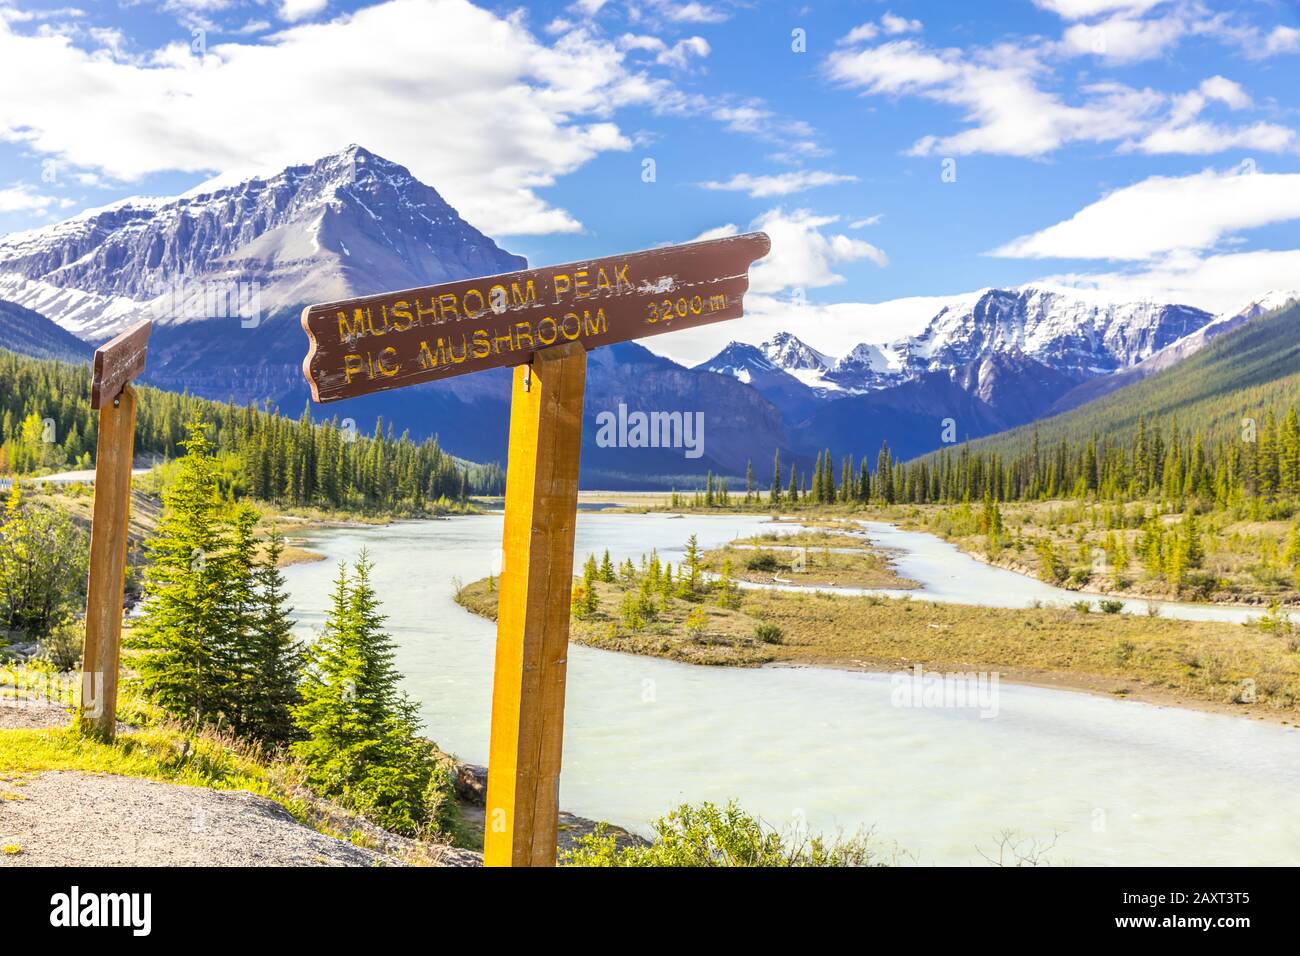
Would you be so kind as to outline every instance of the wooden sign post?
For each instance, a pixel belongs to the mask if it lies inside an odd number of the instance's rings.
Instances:
[[[94,359],[90,407],[99,410],[94,507],[92,523],[80,714],[82,722],[106,739],[113,739],[116,729],[116,712],[123,597],[125,578],[136,397],[130,382],[143,371],[152,322],[146,319],[97,349]]]
[[[771,242],[765,234],[756,233],[311,306],[301,316],[310,344],[303,368],[316,402],[326,402],[502,366],[514,366],[492,715],[484,857],[488,866],[550,866],[555,862],[570,610],[587,349],[741,317],[750,264],[768,253]]]

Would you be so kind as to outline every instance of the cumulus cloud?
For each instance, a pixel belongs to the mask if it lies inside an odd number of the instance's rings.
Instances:
[[[1054,13],[1068,20],[1084,19],[1102,14],[1121,12],[1129,14],[1140,14],[1160,5],[1166,0],[1033,0],[1036,6]]]
[[[708,56],[711,51],[710,46],[704,38],[697,36],[693,36],[679,41],[672,46],[664,49],[659,52],[656,58],[657,63],[680,69],[684,69],[688,67],[692,57],[701,59]]]
[[[1084,89],[1083,103],[1067,104],[1058,94],[1038,88],[1037,77],[1044,69],[1032,51],[1007,49],[983,51],[969,57],[957,50],[933,50],[913,40],[900,40],[865,49],[835,51],[828,60],[829,76],[838,82],[868,94],[921,97],[961,108],[970,127],[950,136],[927,135],[916,142],[910,151],[915,155],[955,155],[982,153],[1036,157],[1075,141],[1107,141],[1137,135],[1149,127],[1146,119],[1162,102],[1158,94],[1116,84],[1094,85]]]
[[[718,4],[698,2],[678,2],[678,0],[652,0],[652,8],[661,16],[676,23],[719,23],[729,19],[731,13]]]
[[[700,184],[709,190],[746,192],[752,198],[762,198],[787,195],[822,186],[857,181],[857,176],[810,170],[799,170],[773,175],[755,175],[740,173],[725,181],[711,181]]]
[[[1300,52],[1300,29],[1279,25],[1272,30],[1266,37],[1264,41],[1264,51],[1269,54],[1291,53]]]
[[[960,155],[976,153],[1038,157],[1075,142],[1113,142],[1127,151],[1203,154],[1239,147],[1270,151],[1287,150],[1295,135],[1289,128],[1263,122],[1227,126],[1197,118],[1211,101],[1237,111],[1250,106],[1250,97],[1236,82],[1213,76],[1189,93],[1169,95],[1147,88],[1137,89],[1118,82],[1095,82],[1079,87],[1071,99],[1043,86],[1051,71],[1043,58],[1060,50],[1050,45],[1000,46],[984,50],[935,49],[911,38],[871,46],[839,48],[827,58],[826,69],[832,80],[867,95],[914,96],[960,108],[967,128],[950,135],[927,134],[915,142],[909,151],[914,155]]]
[[[281,0],[279,7],[279,14],[283,20],[294,22],[305,19],[319,13],[327,6],[328,0]]]
[[[841,264],[867,260],[882,268],[889,263],[886,254],[876,246],[840,233],[829,233],[822,230],[840,221],[838,216],[818,215],[806,209],[787,211],[778,207],[762,215],[752,224],[752,228],[766,232],[772,240],[772,252],[751,269],[751,288],[757,292],[777,292],[784,289],[825,287],[843,282],[844,278],[833,270]]]
[[[1079,211],[1070,218],[1035,233],[1018,238],[994,250],[992,255],[1017,258],[1058,258],[1147,260],[1171,254],[1210,250],[1226,238],[1249,229],[1300,218],[1300,174],[1208,170],[1184,177],[1154,176],[1110,193]]]
[[[415,175],[439,189],[470,221],[493,234],[572,232],[582,227],[569,213],[546,202],[537,192],[605,151],[630,149],[631,143],[612,119],[629,104],[671,109],[679,96],[669,82],[630,66],[615,43],[581,28],[545,44],[528,31],[521,16],[501,17],[462,0],[389,0],[328,21],[300,23],[264,39],[210,45],[204,57],[195,56],[185,41],[158,50],[144,63],[110,61],[94,56],[55,32],[21,34],[0,21],[0,88],[24,93],[0,98],[0,136],[21,141],[28,150],[127,182],[160,171],[266,173],[337,150],[354,141],[410,167]]]
[[[1148,299],[1189,304],[1214,312],[1234,311],[1270,290],[1294,290],[1300,275],[1300,250],[1259,250],[1205,255],[1191,252],[1175,253],[1140,268],[1117,271],[1067,273],[1046,277],[1041,281],[1088,290],[1099,290],[1116,299]]]
[[[30,212],[42,212],[58,208],[65,208],[71,204],[69,200],[41,193],[26,184],[0,189],[0,213]]]
[[[1199,118],[1209,104],[1218,103],[1233,111],[1248,109],[1252,106],[1251,96],[1238,84],[1220,75],[1203,80],[1198,89],[1172,97],[1167,118],[1134,142],[1125,144],[1124,149],[1153,154],[1165,153],[1210,154],[1234,148],[1244,148],[1273,152],[1285,151],[1296,137],[1291,129],[1274,124],[1262,122],[1236,127],[1219,125]]]
[[[1176,16],[1146,19],[1135,19],[1125,16],[1116,16],[1095,24],[1075,24],[1065,31],[1062,38],[1063,53],[1080,55],[1091,54],[1111,62],[1128,63],[1150,59],[1161,55],[1189,32],[1191,26],[1183,17]]]
[[[807,209],[785,210],[778,207],[765,212],[750,224],[750,230],[767,232],[772,242],[771,252],[750,269],[751,290],[758,293],[777,293],[784,290],[820,288],[841,283],[845,279],[834,271],[835,265],[865,260],[883,268],[888,265],[888,256],[876,246],[840,233],[826,233],[823,228],[840,222],[839,216],[818,215]],[[736,224],[730,223],[702,232],[695,240],[721,238],[738,234],[740,230]]]
[[[904,18],[887,11],[878,21],[868,21],[854,28],[837,42],[841,44],[851,44],[874,39],[880,35],[896,35],[920,31],[924,28],[920,20]]]

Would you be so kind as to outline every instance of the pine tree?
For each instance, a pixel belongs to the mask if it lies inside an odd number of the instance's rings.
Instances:
[[[297,734],[291,711],[300,701],[299,686],[303,661],[303,647],[293,636],[292,608],[287,606],[288,596],[285,590],[285,578],[278,565],[284,546],[284,537],[274,526],[269,536],[265,556],[255,569],[256,611],[248,637],[244,657],[243,724],[248,735],[269,745],[283,745],[293,740]]]
[[[215,462],[202,424],[191,420],[173,485],[163,493],[163,514],[156,536],[145,542],[149,561],[144,580],[149,597],[140,629],[140,644],[151,652],[141,656],[138,665],[144,687],[167,712],[199,722],[215,722],[230,714],[238,677],[232,666],[232,626],[225,594],[232,583],[224,578],[231,566],[224,558],[231,542],[228,526],[221,520]]]
[[[370,583],[371,564],[363,550],[350,579],[346,567],[341,564],[331,598],[331,607],[321,636],[308,652],[309,666],[302,687],[302,703],[293,709],[293,720],[305,739],[293,743],[293,752],[305,764],[309,781],[322,794],[340,797],[387,828],[413,834],[437,811],[450,789],[450,781],[435,766],[430,746],[418,737],[419,723],[416,704],[398,688],[400,677],[393,663],[395,643],[384,631],[378,599]]]
[[[696,534],[692,534],[686,542],[684,560],[679,570],[677,592],[677,596],[688,599],[692,599],[699,593],[699,578],[700,570],[699,565],[700,553]]]
[[[781,498],[781,472],[779,448],[775,451],[774,462],[774,467],[772,483],[770,491],[770,504],[774,507],[780,504]]]

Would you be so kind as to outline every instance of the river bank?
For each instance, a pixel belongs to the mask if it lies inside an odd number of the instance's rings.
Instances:
[[[1291,724],[1300,720],[1300,658],[1272,635],[1233,624],[1086,613],[1071,608],[1045,607],[1011,610],[897,598],[839,595],[824,591],[744,589],[734,607],[718,607],[705,595],[698,602],[660,598],[656,616],[639,627],[629,627],[620,611],[625,596],[636,593],[636,585],[598,584],[599,610],[571,624],[571,641],[591,647],[658,657],[693,664],[751,667],[773,664],[904,674],[918,665],[935,672],[996,672],[1002,681],[1085,692]],[[457,595],[458,604],[483,617],[495,621],[497,592],[484,579],[464,587]],[[777,629],[766,641],[761,635],[764,624]]]
[[[1196,567],[1188,568],[1177,585],[1144,569],[1139,549],[1144,532],[1129,514],[1127,526],[1116,526],[1130,510],[1074,501],[999,503],[1000,533],[994,541],[981,526],[980,509],[957,505],[915,505],[868,508],[855,515],[862,520],[887,522],[903,529],[935,534],[978,561],[1035,579],[1053,582],[1088,597],[1171,602],[1188,601],[1226,608],[1265,609],[1275,604],[1284,609],[1300,609],[1300,575],[1284,558],[1292,522],[1253,520],[1215,511],[1199,517],[1199,534],[1204,555]],[[1178,529],[1180,513],[1163,514],[1158,525],[1173,532]],[[1040,547],[1049,544],[1055,568],[1046,568]]]
[[[662,657],[574,643],[569,654],[561,805],[583,818],[606,819],[649,837],[648,823],[680,803],[733,799],[779,829],[795,825],[822,832],[870,830],[911,851],[922,864],[980,864],[1005,829],[1049,843],[1060,834],[1051,862],[1090,864],[1282,863],[1300,856],[1300,840],[1285,810],[1300,782],[1294,728],[1184,707],[1152,706],[1133,697],[1067,691],[1049,680],[999,683],[996,717],[958,706],[899,706],[891,667],[842,653],[845,668],[827,667],[810,655],[794,665],[702,667]],[[488,755],[495,625],[455,605],[456,582],[500,573],[501,515],[486,515],[431,522],[397,522],[383,529],[347,529],[312,536],[309,544],[329,560],[285,569],[302,637],[323,621],[333,564],[368,549],[405,684],[440,745],[478,764]],[[610,514],[580,511],[577,526],[577,564],[608,549],[615,566],[654,550],[677,569],[691,533],[705,550],[772,530],[771,514],[731,515]],[[1063,599],[1044,584],[976,563],[936,538],[931,554],[907,532],[891,540],[911,550],[897,561],[903,574],[924,581],[918,609],[972,593],[1014,615],[1041,597],[1044,612]]]

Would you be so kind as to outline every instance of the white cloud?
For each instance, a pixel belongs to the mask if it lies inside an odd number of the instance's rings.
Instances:
[[[719,23],[729,19],[730,13],[716,4],[696,2],[675,2],[675,0],[654,0],[653,6],[657,12],[668,20],[679,23]]]
[[[1206,154],[1239,147],[1270,151],[1286,150],[1294,136],[1292,130],[1269,123],[1223,126],[1195,119],[1212,100],[1237,110],[1250,106],[1250,96],[1235,82],[1214,76],[1189,93],[1171,96],[1114,82],[1096,82],[1077,88],[1073,103],[1039,84],[1050,72],[1041,57],[1059,47],[1005,46],[984,50],[932,49],[912,39],[889,41],[874,47],[838,49],[827,58],[826,68],[831,79],[869,95],[916,96],[960,108],[967,127],[951,136],[927,135],[916,141],[909,151],[914,155],[961,155],[977,153],[1038,157],[1074,142],[1117,142],[1129,152]]]
[[[703,37],[693,36],[679,41],[669,48],[662,50],[655,59],[657,63],[680,69],[688,68],[691,57],[703,58],[708,56],[711,51],[708,43]]]
[[[1289,148],[1295,137],[1294,131],[1274,124],[1258,123],[1243,127],[1226,128],[1212,123],[1198,122],[1179,126],[1161,127],[1142,138],[1133,148],[1148,154],[1161,154],[1168,153],[1208,155],[1236,148],[1250,149],[1269,152],[1282,152]]]
[[[814,130],[806,121],[781,117],[758,103],[753,101],[734,105],[715,106],[711,111],[712,118],[722,123],[728,131],[750,135],[774,143],[779,143],[783,149],[778,155],[784,159],[808,158],[824,155],[825,150],[816,143]]]
[[[859,229],[878,224],[884,217],[884,213],[879,213],[855,220],[850,223],[850,228]]]
[[[1289,53],[1300,52],[1300,29],[1284,26],[1276,26],[1267,36],[1264,43],[1264,50],[1269,54]]]
[[[1254,172],[1219,172],[1212,169],[1184,177],[1154,176],[1110,193],[1066,220],[997,248],[992,255],[1016,258],[1060,258],[1148,260],[1171,254],[1208,250],[1241,231],[1300,218],[1300,174],[1270,174]]]
[[[921,31],[923,26],[920,20],[902,17],[887,11],[881,18],[881,27],[887,33],[893,35]]]
[[[1119,12],[1131,14],[1141,14],[1161,4],[1165,0],[1033,0],[1036,6],[1052,12],[1068,20],[1084,19],[1103,14]]]
[[[1039,89],[1035,79],[1044,69],[1032,50],[1001,48],[967,57],[960,50],[932,50],[912,40],[901,40],[866,49],[835,51],[827,61],[831,78],[870,94],[917,96],[960,107],[970,127],[952,136],[924,136],[910,150],[915,155],[957,155],[981,153],[1038,157],[1070,142],[1115,140],[1142,132],[1148,125],[1145,118],[1159,106],[1162,98],[1150,91],[1140,91],[1116,84],[1098,84],[1085,88],[1082,105],[1065,104],[1058,95]]]
[[[329,0],[280,0],[279,7],[279,16],[286,21],[295,22],[313,16],[322,11],[326,6]]]
[[[728,223],[702,232],[690,241],[702,241],[714,239],[731,237],[739,234],[739,227],[733,223]]]
[[[665,110],[681,100],[671,84],[628,66],[614,43],[579,29],[547,46],[525,29],[523,16],[499,17],[462,0],[391,0],[324,22],[299,24],[264,39],[211,45],[202,60],[191,54],[187,40],[156,51],[147,64],[114,62],[92,56],[57,34],[23,36],[0,23],[0,89],[23,91],[21,96],[0,97],[0,134],[71,165],[129,181],[158,171],[264,173],[333,152],[354,141],[410,167],[416,176],[436,187],[474,224],[496,235],[574,231],[581,226],[570,214],[549,204],[536,193],[604,151],[630,149],[630,142],[611,118],[632,103]]]
[[[755,175],[740,173],[725,181],[713,181],[700,184],[706,189],[724,191],[742,191],[754,198],[762,198],[787,195],[821,186],[857,181],[857,176],[810,170],[800,170],[772,175]]]
[[[854,28],[837,42],[842,45],[853,44],[874,39],[880,34],[897,35],[913,32],[920,32],[923,28],[922,21],[899,16],[887,11],[878,22],[868,21]]]
[[[1125,144],[1124,149],[1153,154],[1165,153],[1210,154],[1234,148],[1244,148],[1273,152],[1286,151],[1295,137],[1294,131],[1278,125],[1260,122],[1248,126],[1228,127],[1197,119],[1210,102],[1218,102],[1234,112],[1252,107],[1251,97],[1238,83],[1217,75],[1204,80],[1196,90],[1172,97],[1167,119],[1136,141]]]
[[[39,193],[30,186],[22,185],[0,189],[0,213],[29,212],[42,212],[57,207],[66,207],[69,201],[52,196]]]
[[[1216,75],[1203,81],[1200,86],[1200,93],[1208,99],[1216,100],[1223,103],[1232,109],[1243,109],[1252,106],[1250,95],[1239,84],[1224,77]]]
[[[1190,29],[1189,23],[1179,16],[1148,19],[1134,19],[1124,16],[1117,16],[1095,24],[1075,24],[1066,30],[1062,39],[1063,53],[1084,55],[1092,54],[1110,62],[1129,63],[1157,57],[1176,44]]]
[[[1256,251],[1207,255],[1192,253],[1173,254],[1144,268],[1134,270],[1092,273],[1070,273],[1047,277],[1043,281],[1071,287],[1100,290],[1117,299],[1148,299],[1189,304],[1217,313],[1236,309],[1267,291],[1295,289],[1300,271],[1300,250]]]
[[[666,49],[666,44],[660,38],[650,35],[641,35],[630,33],[625,33],[616,40],[619,49],[658,52]],[[564,29],[569,29],[572,25],[567,21],[563,21]]]
[[[866,22],[854,28],[837,42],[844,45],[867,41],[874,39],[878,36],[880,30],[877,24],[873,22]]]
[[[751,288],[757,292],[776,292],[784,289],[803,288],[818,288],[840,283],[845,280],[833,268],[839,264],[865,260],[884,268],[889,263],[886,254],[874,245],[845,235],[824,233],[822,229],[839,221],[839,216],[819,216],[804,208],[787,212],[778,207],[762,215],[752,224],[752,228],[766,232],[772,240],[772,251],[751,268]]]

